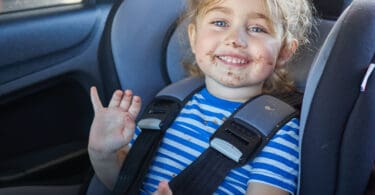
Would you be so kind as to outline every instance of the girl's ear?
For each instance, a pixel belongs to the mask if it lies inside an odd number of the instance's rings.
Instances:
[[[276,65],[278,67],[284,66],[289,59],[293,56],[296,51],[296,50],[298,47],[298,42],[295,38],[288,43],[284,44],[284,45],[281,49],[279,53],[279,54]]]
[[[188,26],[188,32],[189,40],[192,52],[195,54],[195,48],[196,32],[196,25],[192,23],[191,22]]]

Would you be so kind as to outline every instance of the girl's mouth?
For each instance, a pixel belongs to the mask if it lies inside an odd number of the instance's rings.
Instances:
[[[225,55],[220,55],[215,57],[217,58],[217,59],[225,63],[225,64],[241,66],[242,65],[248,64],[249,62],[249,60],[245,58],[239,56]]]

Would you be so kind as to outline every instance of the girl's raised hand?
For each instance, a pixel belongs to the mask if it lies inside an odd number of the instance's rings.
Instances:
[[[132,91],[128,90],[123,91],[119,90],[115,91],[108,107],[103,107],[103,106],[98,95],[96,87],[92,87],[90,93],[92,103],[94,110],[95,116],[91,126],[89,141],[89,149],[104,154],[113,154],[125,146],[127,146],[133,137],[135,128],[135,120],[141,108],[141,98],[138,96],[133,96]]]

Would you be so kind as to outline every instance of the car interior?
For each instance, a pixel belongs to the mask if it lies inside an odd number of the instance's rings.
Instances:
[[[181,21],[179,17],[184,9],[184,0],[118,0],[113,2],[103,1],[90,1],[76,5],[0,15],[0,45],[6,45],[0,49],[0,152],[0,194],[86,194],[87,185],[99,185],[93,176],[87,153],[87,141],[93,114],[89,97],[89,88],[93,85],[97,86],[102,100],[107,103],[115,89],[131,89],[142,98],[145,106],[164,87],[187,76],[182,63],[191,56],[186,33],[187,21]],[[289,70],[298,89],[304,94],[301,111],[301,158],[298,194],[370,194],[375,192],[374,178],[375,144],[375,104],[375,76],[369,72],[365,90],[359,90],[370,64],[375,62],[375,2],[370,0],[314,0],[317,18],[310,45],[301,49],[298,55],[289,65]]]

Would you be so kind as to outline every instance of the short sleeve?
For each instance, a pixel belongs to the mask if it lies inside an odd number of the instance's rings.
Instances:
[[[295,194],[297,183],[299,163],[299,119],[293,118],[278,131],[269,142],[252,162],[250,162],[251,170],[250,177],[248,182],[258,182],[276,187],[286,191],[291,194]]]

